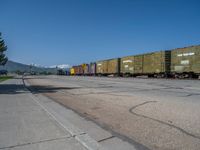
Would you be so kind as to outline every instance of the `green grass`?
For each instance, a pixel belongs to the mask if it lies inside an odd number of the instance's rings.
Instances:
[[[10,79],[14,78],[11,76],[0,76],[0,82]]]

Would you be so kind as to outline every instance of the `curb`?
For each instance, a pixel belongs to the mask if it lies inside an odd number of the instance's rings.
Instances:
[[[30,92],[30,96],[45,112],[50,116],[51,116],[54,121],[55,121],[68,132],[69,132],[71,136],[75,138],[79,143],[83,145],[86,149],[91,150],[106,150],[105,148],[100,145],[97,141],[92,138],[86,133],[84,132],[80,129],[76,127],[68,121],[60,116],[52,109],[47,107],[40,102],[39,98],[35,96],[32,92],[27,86],[28,85],[29,85],[24,79],[24,77],[22,77],[23,84],[26,89]],[[60,107],[64,107],[62,106],[60,105]],[[45,97],[45,98],[49,99],[46,97]]]

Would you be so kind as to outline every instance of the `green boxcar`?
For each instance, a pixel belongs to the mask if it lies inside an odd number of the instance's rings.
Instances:
[[[107,60],[107,67],[108,65],[107,69],[108,67],[107,73],[108,75],[112,75],[110,74],[115,75],[119,75],[120,71],[120,58],[115,58],[117,59],[111,59]]]
[[[129,56],[121,58],[121,74],[142,75],[149,75],[160,74],[169,73],[170,71],[170,58],[171,56],[170,51],[158,51],[160,52],[156,52],[144,54],[141,55]]]
[[[135,75],[140,74],[138,75],[143,74],[143,62],[144,56],[142,55],[135,55],[134,58],[134,74],[137,74]]]
[[[130,56],[122,57],[121,60],[121,68],[120,66],[121,71],[121,73],[120,71],[121,75],[139,75],[143,73],[143,55],[133,55],[135,56]]]
[[[122,57],[121,59],[121,63],[120,68],[121,72],[119,72],[123,75],[128,74],[134,74],[134,56],[125,56],[127,57]]]
[[[170,51],[159,51],[157,52],[156,52],[144,54],[143,59],[143,74],[158,74],[169,73],[170,71],[170,58],[171,56]]]
[[[175,49],[171,51],[171,72],[174,73],[191,73],[200,74],[200,46],[190,46],[192,47],[181,48]]]
[[[120,58],[115,58],[117,59],[111,59],[107,60],[99,61],[96,62],[96,70],[97,74],[104,75],[119,75],[120,71]]]
[[[97,61],[96,64],[96,73],[99,75],[107,74],[108,70],[107,60],[103,60],[101,61]]]

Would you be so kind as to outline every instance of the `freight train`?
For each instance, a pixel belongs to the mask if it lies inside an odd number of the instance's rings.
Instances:
[[[93,62],[89,64],[84,64],[73,66],[70,70],[72,75],[77,75],[100,76],[134,76],[132,77],[144,75],[151,77],[166,77],[189,78],[196,78],[200,77],[200,45],[196,46],[192,46],[170,50],[166,50],[148,53],[137,55],[128,56],[119,58],[104,60]]]

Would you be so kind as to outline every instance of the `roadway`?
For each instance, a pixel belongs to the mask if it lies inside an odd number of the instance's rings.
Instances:
[[[132,144],[140,144],[147,148],[161,150],[174,149],[189,150],[187,149],[200,150],[200,85],[198,80],[177,80],[155,79],[122,78],[90,77],[77,77],[55,76],[32,76],[25,79],[30,85],[30,88],[37,94],[41,94],[46,96],[61,104],[67,108],[71,109],[83,116],[91,120],[106,130],[113,133],[114,136],[117,136]]]
[[[67,149],[68,150],[108,150],[112,149],[119,150],[146,150],[146,147],[138,143],[131,144],[117,137],[115,137],[109,132],[103,129],[96,124],[79,115],[73,111],[63,106],[43,95],[43,93],[39,93],[33,90],[29,91],[33,87],[20,77],[15,77],[15,78],[0,83],[0,149],[3,150],[59,150]]]

